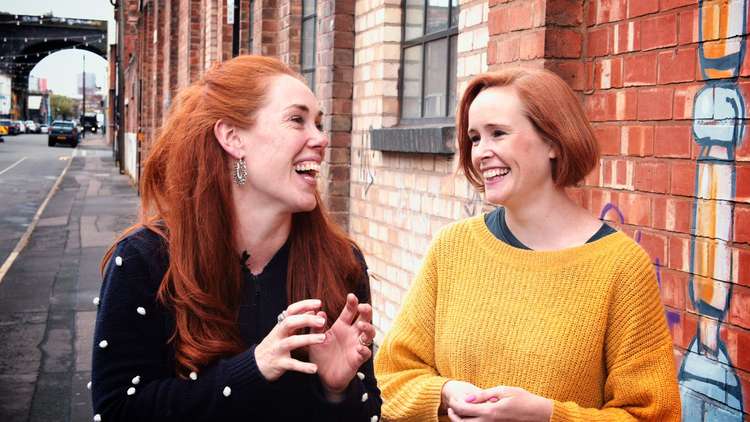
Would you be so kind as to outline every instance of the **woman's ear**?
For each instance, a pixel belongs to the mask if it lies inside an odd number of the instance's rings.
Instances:
[[[216,138],[223,149],[231,156],[236,159],[244,158],[243,142],[236,127],[226,122],[222,119],[219,119],[214,125],[213,130]]]

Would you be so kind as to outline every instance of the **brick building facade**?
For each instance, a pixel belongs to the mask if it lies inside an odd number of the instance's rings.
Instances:
[[[463,86],[476,73],[511,66],[547,67],[562,76],[577,91],[597,134],[603,154],[598,167],[571,194],[579,203],[635,238],[653,258],[675,346],[675,364],[678,369],[687,420],[742,420],[750,409],[750,143],[747,138],[746,102],[750,95],[750,61],[747,57],[748,0],[355,0],[236,0],[240,8],[239,52],[276,56],[305,75],[321,102],[331,140],[319,186],[332,213],[366,252],[371,278],[378,339],[388,330],[433,235],[444,225],[489,208],[455,170],[453,109]],[[212,63],[232,57],[231,0],[125,0],[125,133],[130,145],[131,175],[137,179],[139,162],[145,156],[177,90],[197,79]]]

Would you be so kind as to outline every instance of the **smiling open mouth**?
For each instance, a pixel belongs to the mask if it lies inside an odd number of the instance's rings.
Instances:
[[[305,175],[315,178],[320,172],[320,164],[315,162],[304,162],[294,166],[294,170],[301,175]]]
[[[486,170],[481,173],[485,181],[493,181],[498,180],[503,177],[510,173],[510,169],[506,167],[502,168],[495,168]]]

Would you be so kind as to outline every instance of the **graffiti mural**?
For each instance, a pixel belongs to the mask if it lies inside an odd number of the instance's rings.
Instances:
[[[732,256],[729,244],[732,240],[733,202],[735,198],[735,152],[743,137],[742,119],[745,115],[745,102],[736,83],[743,57],[745,43],[741,42],[746,24],[747,0],[724,2],[711,2],[700,0],[699,5],[699,61],[702,74],[708,81],[696,95],[694,102],[693,138],[699,149],[696,160],[695,193],[692,214],[688,290],[692,305],[699,314],[697,333],[690,343],[679,372],[684,421],[739,421],[743,420],[742,393],[738,376],[733,368],[725,345],[720,337],[720,326],[726,317],[732,293]]]

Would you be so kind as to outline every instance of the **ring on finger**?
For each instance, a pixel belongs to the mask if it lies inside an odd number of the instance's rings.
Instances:
[[[373,344],[372,343],[373,341],[363,332],[358,336],[358,340],[360,344],[366,347],[368,347]]]
[[[277,324],[280,324],[288,315],[286,310],[283,310],[277,317]]]

